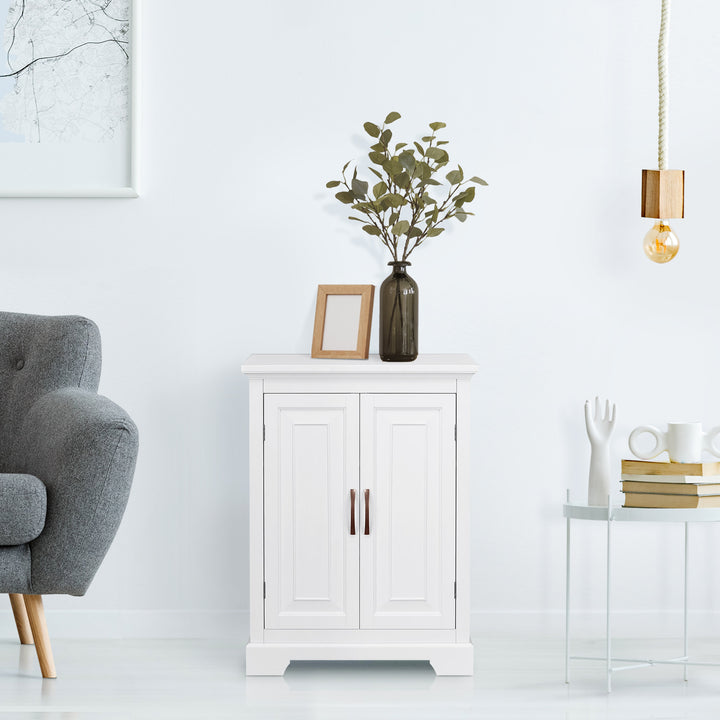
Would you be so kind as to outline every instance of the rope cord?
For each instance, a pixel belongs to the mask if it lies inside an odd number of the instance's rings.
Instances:
[[[670,0],[662,0],[661,21],[658,45],[658,67],[659,103],[658,118],[659,122],[658,143],[658,169],[663,170],[667,169],[668,141],[667,107],[669,99],[668,76],[668,37],[670,14]]]

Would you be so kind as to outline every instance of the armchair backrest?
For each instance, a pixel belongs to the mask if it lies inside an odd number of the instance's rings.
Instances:
[[[66,387],[75,387],[97,392],[101,368],[101,347],[99,330],[91,320],[76,316],[45,316],[0,312],[0,472],[12,471],[8,464],[24,418],[34,403],[46,393]]]

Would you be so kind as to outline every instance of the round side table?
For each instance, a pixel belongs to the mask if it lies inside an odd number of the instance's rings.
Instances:
[[[612,506],[608,497],[608,507],[571,503],[568,489],[566,502],[563,506],[563,514],[566,519],[566,592],[565,615],[565,682],[569,683],[569,670],[570,660],[595,660],[605,662],[607,675],[607,692],[611,692],[612,673],[616,672],[659,664],[684,665],[684,679],[687,680],[687,667],[691,665],[712,666],[720,667],[720,663],[691,662],[688,657],[688,526],[692,522],[720,522],[720,508],[673,509],[633,508]],[[647,659],[617,658],[612,656],[611,624],[612,528],[614,522],[684,523],[684,579],[683,612],[683,656],[666,659]],[[607,526],[606,597],[606,657],[570,656],[570,636],[571,520],[588,520],[605,522]]]

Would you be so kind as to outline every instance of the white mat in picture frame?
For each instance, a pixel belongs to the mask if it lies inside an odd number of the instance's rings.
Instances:
[[[47,0],[31,3],[20,0],[0,0],[0,197],[137,197],[137,130],[139,110],[139,22],[140,0],[105,0],[89,7],[81,0]]]

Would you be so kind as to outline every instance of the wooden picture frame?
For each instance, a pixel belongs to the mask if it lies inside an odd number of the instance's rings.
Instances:
[[[311,356],[315,358],[344,359],[368,359],[375,285],[319,285],[318,289]]]

